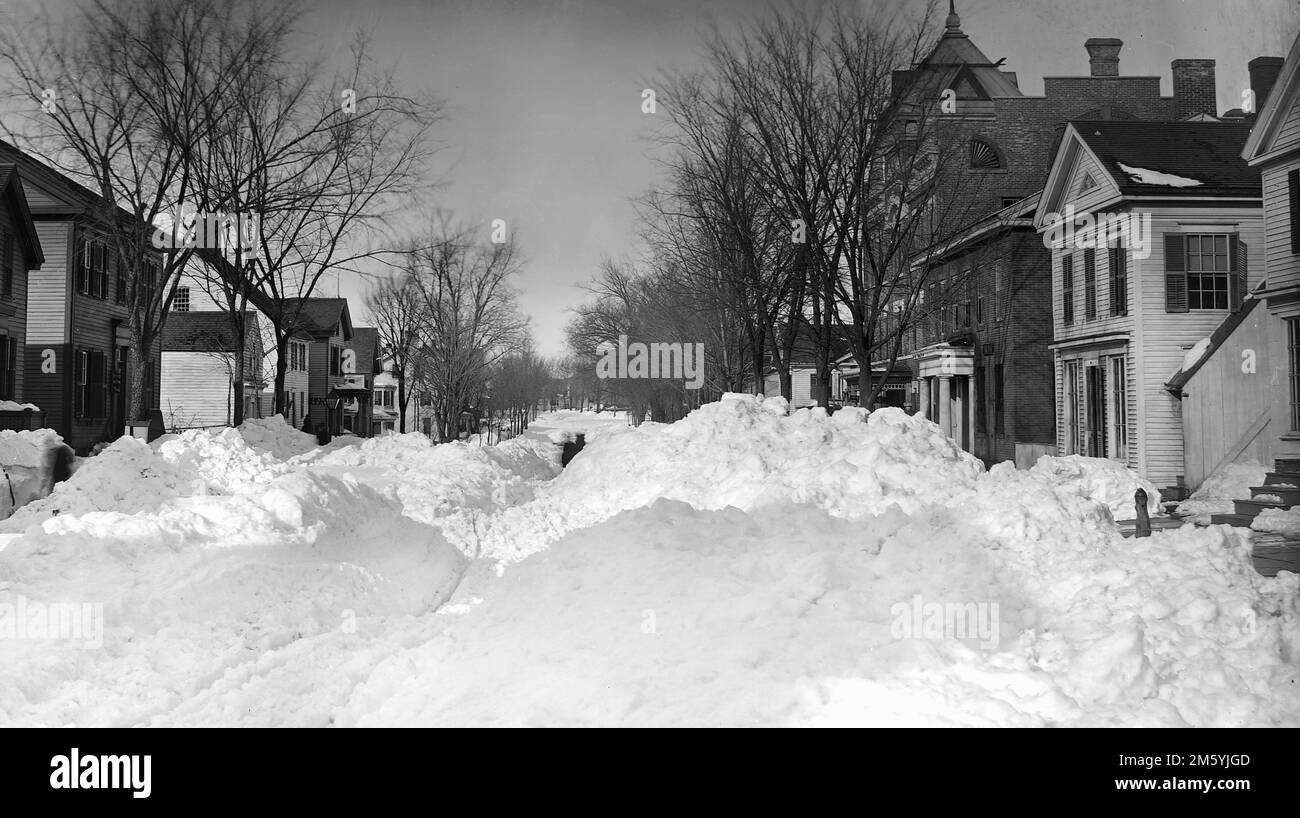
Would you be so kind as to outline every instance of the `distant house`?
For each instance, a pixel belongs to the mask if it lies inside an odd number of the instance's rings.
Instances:
[[[76,450],[83,453],[97,443],[118,438],[126,428],[128,406],[126,385],[133,380],[128,363],[130,337],[127,327],[126,285],[130,271],[118,269],[107,237],[132,217],[122,209],[119,224],[109,224],[94,215],[103,207],[101,197],[6,142],[0,141],[0,164],[14,164],[18,168],[45,261],[28,275],[26,337],[21,361],[24,397],[46,412],[46,423]],[[157,344],[142,373],[145,409],[158,409],[161,348]],[[150,259],[144,275],[161,275],[162,258]]]
[[[358,327],[354,329],[350,349],[352,353],[351,371],[346,373],[349,388],[365,389],[365,395],[357,394],[345,403],[345,427],[359,435],[370,436],[374,433],[374,397],[376,376],[384,371],[379,354],[380,345],[378,328]]]
[[[232,424],[234,419],[236,348],[230,314],[222,311],[183,311],[170,314],[162,335],[161,374],[161,409],[168,430]],[[245,313],[245,328],[243,398],[243,418],[261,417],[260,395],[263,379],[263,350],[258,315],[252,311]]]
[[[1166,386],[1196,345],[1216,331],[1242,305],[1262,274],[1247,263],[1253,249],[1257,264],[1264,237],[1260,176],[1240,158],[1250,125],[1225,122],[1170,122],[1162,123],[1077,121],[1070,123],[1055,157],[1034,222],[1051,248],[1053,340],[1057,445],[1060,453],[1118,459],[1161,487],[1174,486],[1186,476],[1182,406]]]
[[[286,299],[282,309],[284,315],[294,317],[293,330],[311,338],[307,358],[307,423],[313,432],[320,426],[336,436],[346,430],[353,432],[362,402],[368,405],[371,399],[371,387],[364,377],[356,377],[356,352],[353,348],[354,332],[347,300],[342,298]],[[364,433],[369,432],[368,415]]]
[[[27,300],[29,271],[39,268],[44,262],[42,249],[17,166],[11,164],[0,164],[0,400],[27,403],[24,393],[23,350],[27,328]]]

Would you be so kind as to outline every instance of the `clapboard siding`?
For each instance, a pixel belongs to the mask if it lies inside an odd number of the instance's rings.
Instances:
[[[21,220],[16,211],[8,207],[0,208],[0,233],[13,237],[13,252],[14,266],[11,292],[8,298],[0,297],[0,330],[17,346],[12,397],[19,402],[28,402],[24,395],[24,345],[26,333],[26,308],[28,272],[25,258],[30,251],[24,227],[20,226]]]
[[[1142,318],[1135,339],[1138,356],[1137,378],[1142,421],[1142,472],[1157,485],[1172,485],[1177,477],[1185,475],[1183,455],[1183,426],[1180,402],[1164,388],[1168,380],[1181,369],[1187,349],[1212,333],[1229,315],[1228,310],[1197,310],[1186,313],[1165,312],[1165,277],[1164,234],[1171,232],[1217,232],[1233,224],[1249,251],[1248,287],[1253,287],[1261,278],[1257,249],[1263,245],[1262,211],[1258,208],[1224,208],[1212,210],[1162,208],[1153,210],[1153,237],[1151,257],[1136,262]],[[1213,223],[1200,228],[1196,223]]]
[[[27,344],[32,345],[56,345],[66,343],[68,278],[67,265],[71,239],[69,235],[73,224],[67,221],[37,221],[36,228],[44,256],[44,264],[37,270],[30,272],[28,278],[28,297]]]
[[[1300,286],[1300,256],[1292,252],[1290,227],[1291,211],[1288,176],[1291,170],[1300,169],[1300,154],[1295,154],[1285,161],[1264,170],[1262,176],[1265,201],[1264,214],[1267,233],[1266,260],[1270,290]]]
[[[1268,311],[1257,305],[1242,322],[1183,387],[1184,396],[1182,402],[1187,486],[1194,491],[1256,422],[1270,404],[1269,381],[1273,367],[1269,357]],[[1257,435],[1253,444],[1247,447],[1237,458],[1265,461],[1269,434]]]
[[[162,369],[161,388],[161,410],[168,429],[226,425],[231,420],[231,402],[233,393],[228,363],[220,355],[198,352],[163,352],[161,356]]]
[[[1300,103],[1292,99],[1292,104],[1274,138],[1272,144],[1274,150],[1285,147],[1300,144]]]

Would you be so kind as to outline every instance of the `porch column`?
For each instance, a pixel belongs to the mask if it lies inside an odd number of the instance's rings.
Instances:
[[[940,427],[949,437],[953,437],[953,431],[951,413],[951,375],[939,375],[939,404],[938,423]]]
[[[917,391],[918,397],[918,413],[921,417],[929,419],[930,392],[930,379],[927,377],[923,377],[918,380],[919,387]]]
[[[964,438],[963,448],[974,455],[975,429],[975,393],[974,374],[965,376],[966,388],[964,393],[963,406],[965,417],[965,424],[966,432]]]

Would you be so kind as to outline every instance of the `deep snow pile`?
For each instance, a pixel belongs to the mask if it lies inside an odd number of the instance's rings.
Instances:
[[[394,498],[344,478],[297,469],[250,449],[236,431],[194,431],[152,446],[124,437],[85,465],[47,499],[27,507],[5,525],[12,533],[0,557],[0,621],[24,602],[99,605],[102,647],[90,649],[34,631],[19,639],[1,629],[0,662],[0,724],[139,724],[176,707],[214,684],[268,671],[263,663],[280,648],[300,640],[330,639],[381,618],[417,616],[432,610],[451,594],[465,569],[466,559],[433,529],[405,517]]]
[[[123,445],[85,479],[105,493],[118,472],[124,511],[103,511],[69,483],[66,512],[41,516],[0,555],[1,597],[105,600],[104,649],[87,652],[48,642],[0,643],[0,723],[204,725],[631,724],[1300,725],[1300,576],[1259,577],[1251,568],[1247,537],[1227,527],[1184,527],[1137,540],[1120,537],[1109,504],[1137,484],[1087,463],[1019,472],[1007,463],[987,471],[929,423],[894,410],[786,413],[784,401],[730,395],[677,423],[599,432],[561,474],[545,417],[523,437],[495,447],[431,445],[417,435],[392,436],[279,460],[211,432],[184,436],[150,449]],[[978,618],[980,628],[952,633],[944,620],[955,612]],[[585,431],[582,419],[564,419],[565,432]],[[487,557],[466,565],[460,552]]]
[[[488,516],[505,507],[530,500],[536,482],[551,479],[559,471],[558,452],[554,446],[524,437],[508,440],[497,446],[485,446],[456,442],[435,445],[422,434],[410,433],[367,439],[355,445],[317,454],[307,462],[313,470],[346,476],[389,491],[400,501],[405,513],[414,519],[434,526],[468,555],[477,556],[481,550],[480,539]]]
[[[1147,495],[1147,512],[1152,515],[1160,513],[1160,494],[1154,483],[1136,476],[1133,471],[1117,461],[1076,455],[1063,456],[1042,456],[1029,471],[1034,477],[1042,480],[1060,491],[1070,492],[1106,505],[1116,521],[1136,518],[1135,493],[1138,488],[1144,489]]]
[[[282,415],[275,415],[269,418],[249,419],[239,426],[238,431],[250,447],[259,452],[267,453],[278,459],[286,459],[312,451],[318,444],[315,435],[306,433],[289,425]]]
[[[47,496],[54,486],[55,473],[62,464],[69,468],[73,462],[72,451],[57,433],[49,429],[16,431],[0,430],[0,465],[3,469],[4,486],[0,487],[0,520],[9,517],[16,508]]]
[[[999,468],[987,476],[980,461],[960,449],[932,423],[893,408],[868,413],[848,407],[829,417],[823,409],[802,409],[787,415],[786,401],[729,393],[719,402],[707,404],[675,424],[648,423],[624,433],[597,438],[535,500],[507,510],[494,520],[484,552],[506,561],[521,559],[569,532],[598,523],[623,510],[642,507],[658,499],[680,500],[702,510],[733,506],[747,510],[782,501],[812,504],[832,515],[852,519],[882,513],[893,506],[912,514],[933,505],[960,506],[971,503],[998,510],[986,520],[993,526],[1023,535],[1050,530],[1063,520],[1114,529],[1104,504],[1110,495],[1088,498],[1086,490],[1110,491],[1114,481],[1046,480]],[[1069,491],[1052,490],[1068,483]]]
[[[1227,464],[1218,471],[1206,478],[1193,494],[1177,506],[1176,513],[1191,517],[1191,521],[1199,524],[1208,525],[1212,514],[1234,512],[1233,500],[1249,498],[1251,487],[1263,485],[1267,469],[1263,464],[1253,461]]]

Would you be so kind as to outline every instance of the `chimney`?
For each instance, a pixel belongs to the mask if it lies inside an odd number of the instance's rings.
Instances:
[[[1215,77],[1215,59],[1177,59],[1172,62],[1173,92],[1176,120],[1181,121],[1203,114],[1213,117],[1217,117],[1217,105]]]
[[[1261,56],[1251,60],[1248,64],[1250,87],[1254,94],[1255,112],[1262,110],[1268,96],[1276,82],[1284,62],[1282,57],[1265,57]]]
[[[1123,44],[1121,40],[1113,38],[1091,38],[1084,43],[1089,55],[1091,76],[1098,77],[1113,77],[1119,75],[1119,53]]]

